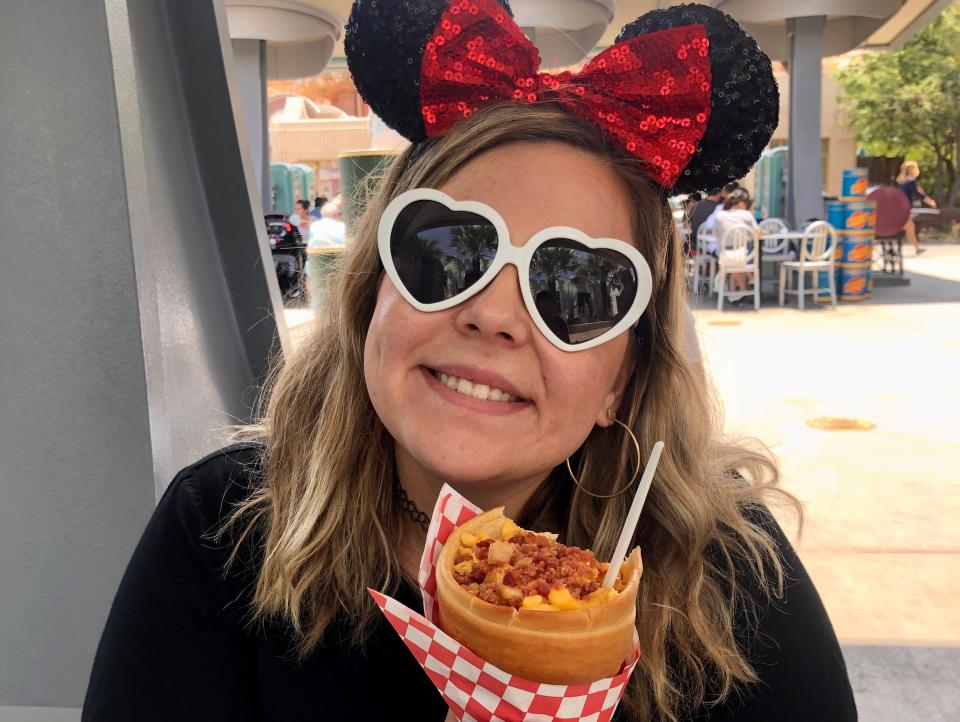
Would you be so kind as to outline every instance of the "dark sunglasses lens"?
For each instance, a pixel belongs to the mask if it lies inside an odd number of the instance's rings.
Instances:
[[[571,344],[583,343],[596,338],[612,328],[629,310],[636,296],[637,288],[637,272],[627,256],[608,249],[591,249],[573,240],[557,239],[546,242],[535,251],[530,263],[530,285],[536,306],[547,325],[561,340]]]
[[[411,203],[401,212],[395,222],[391,235],[391,252],[393,263],[402,283],[414,298],[421,303],[437,303],[455,296],[475,284],[490,266],[496,254],[498,241],[496,228],[484,217],[471,213],[451,210],[442,204],[432,201],[424,200]]]

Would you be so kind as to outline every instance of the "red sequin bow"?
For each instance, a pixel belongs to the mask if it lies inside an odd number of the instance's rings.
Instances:
[[[689,25],[650,33],[615,44],[592,59],[577,74],[566,71],[556,74],[539,72],[540,55],[510,16],[495,0],[451,0],[426,46],[421,67],[420,103],[428,138],[442,134],[457,121],[472,114],[481,104],[495,99],[531,103],[548,99],[558,101],[566,110],[592,122],[619,140],[629,153],[645,162],[650,178],[665,188],[672,187],[696,150],[710,116],[711,67],[708,52],[709,43],[704,25]]]

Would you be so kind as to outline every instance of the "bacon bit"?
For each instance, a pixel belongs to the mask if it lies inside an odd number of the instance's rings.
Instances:
[[[466,554],[462,554],[457,556],[454,560],[454,564],[458,564],[464,562],[472,560],[472,555]]]
[[[498,605],[501,604],[500,598],[494,590],[486,585],[481,585],[478,597],[482,600],[492,604]]]
[[[475,557],[457,556],[456,564],[469,560],[470,573],[455,572],[455,578],[468,592],[489,603],[516,608],[522,606],[522,599],[538,594],[546,600],[552,590],[565,590],[572,599],[581,600],[599,589],[602,575],[608,565],[599,563],[590,551],[562,544],[552,538],[525,531],[511,536],[509,541],[486,539],[475,543]],[[619,592],[624,584],[619,578],[615,587]]]

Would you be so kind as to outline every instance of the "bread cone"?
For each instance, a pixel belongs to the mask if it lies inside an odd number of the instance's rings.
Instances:
[[[554,684],[578,684],[591,682],[616,675],[625,661],[632,657],[637,595],[642,567],[639,547],[632,551],[621,568],[618,592],[604,590],[564,611],[548,611],[490,603],[467,591],[454,577],[454,566],[464,533],[475,535],[481,533],[494,540],[499,540],[506,523],[513,524],[503,514],[503,506],[476,516],[455,529],[444,544],[436,566],[437,598],[440,609],[440,627],[448,634],[487,661],[508,673],[533,681]]]

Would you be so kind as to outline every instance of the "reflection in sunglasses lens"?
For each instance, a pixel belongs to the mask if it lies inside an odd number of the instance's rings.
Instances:
[[[580,243],[565,239],[556,239],[546,243],[536,250],[531,260],[529,282],[537,308],[546,324],[556,336],[566,343],[577,344],[594,339],[612,328],[629,310],[637,293],[637,274],[629,259],[624,255],[610,249],[591,249]]]
[[[436,303],[450,298],[462,292],[477,282],[489,267],[496,254],[498,240],[496,230],[488,220],[476,214],[451,210],[440,203],[425,200],[412,203],[403,210],[395,221],[391,237],[391,252],[394,265],[402,283],[414,298],[421,303]]]

